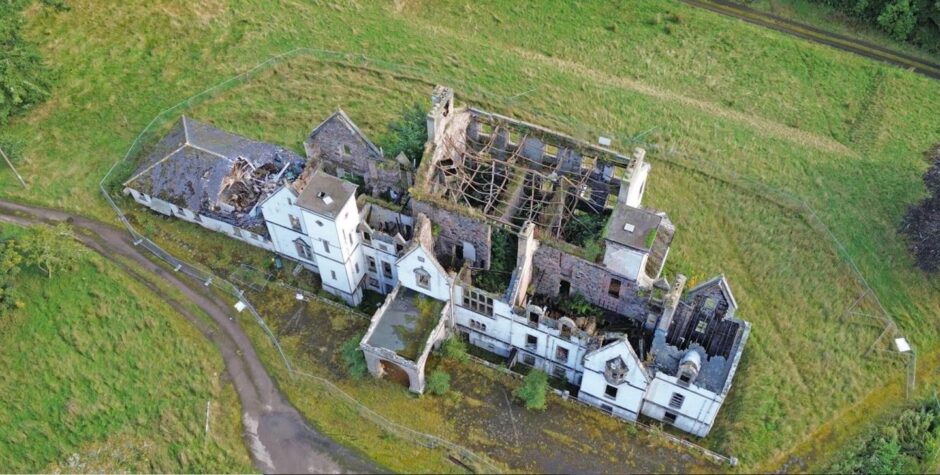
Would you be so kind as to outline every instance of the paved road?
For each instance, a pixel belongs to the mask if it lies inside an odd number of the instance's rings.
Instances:
[[[934,79],[940,79],[940,64],[908,54],[844,35],[831,32],[748,7],[730,0],[681,0],[687,4],[739,19],[754,24],[772,29],[818,43],[833,47],[869,58],[881,61],[914,71]]]
[[[257,469],[266,473],[320,473],[375,472],[382,470],[358,454],[334,442],[309,426],[300,413],[283,397],[266,371],[247,336],[231,317],[233,310],[226,301],[207,291],[200,285],[184,281],[178,274],[168,271],[150,260],[144,254],[145,250],[134,246],[128,233],[107,225],[59,211],[16,204],[0,200],[0,220],[27,226],[41,222],[69,222],[76,231],[76,237],[87,246],[122,268],[149,288],[163,297],[177,311],[185,317],[219,348],[242,405],[245,442]],[[156,275],[175,288],[212,318],[215,325],[210,325],[187,309],[187,305],[169,297],[146,278],[147,273]]]

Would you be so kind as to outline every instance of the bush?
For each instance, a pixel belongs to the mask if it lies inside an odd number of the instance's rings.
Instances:
[[[402,152],[414,164],[419,165],[423,154],[427,135],[426,111],[420,103],[415,103],[409,108],[403,111],[399,119],[390,123],[386,134],[378,140],[378,145],[382,148],[385,155],[393,158]]]
[[[522,400],[525,404],[526,409],[533,410],[544,410],[546,406],[547,385],[548,379],[547,374],[540,370],[534,369],[525,376],[522,386],[513,391],[513,395]]]
[[[467,343],[461,339],[455,336],[451,336],[442,343],[441,350],[444,357],[463,363],[469,360]]]
[[[341,348],[341,355],[345,364],[348,375],[356,379],[362,379],[368,372],[368,368],[362,351],[358,345],[363,335],[358,335],[351,338],[344,343]]]
[[[439,396],[445,395],[450,390],[450,375],[443,371],[438,370],[432,372],[428,377],[426,381],[426,389],[432,394]]]
[[[850,450],[827,471],[835,473],[845,473],[862,474],[871,473],[892,474],[928,472],[933,469],[940,440],[940,401],[935,394],[925,402],[906,409],[889,423],[878,428],[856,447]]]

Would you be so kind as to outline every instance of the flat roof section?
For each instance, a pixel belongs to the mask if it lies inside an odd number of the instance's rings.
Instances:
[[[605,238],[610,241],[643,251],[649,250],[652,246],[658,229],[663,218],[658,215],[645,210],[624,205],[619,205],[613,212],[609,221]]]
[[[409,360],[416,361],[423,350],[431,333],[442,317],[441,313],[445,303],[409,289],[402,287],[396,297],[385,310],[372,334],[367,342],[369,346],[388,349]]]

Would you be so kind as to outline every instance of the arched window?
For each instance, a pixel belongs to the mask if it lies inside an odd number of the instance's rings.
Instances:
[[[419,269],[415,269],[415,280],[417,285],[422,288],[430,290],[431,286],[430,281],[430,275],[427,271],[422,268],[417,268]]]

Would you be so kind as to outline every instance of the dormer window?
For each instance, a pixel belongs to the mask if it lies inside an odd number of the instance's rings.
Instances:
[[[416,284],[420,287],[425,289],[430,290],[430,273],[421,268],[415,270],[415,276]]]

